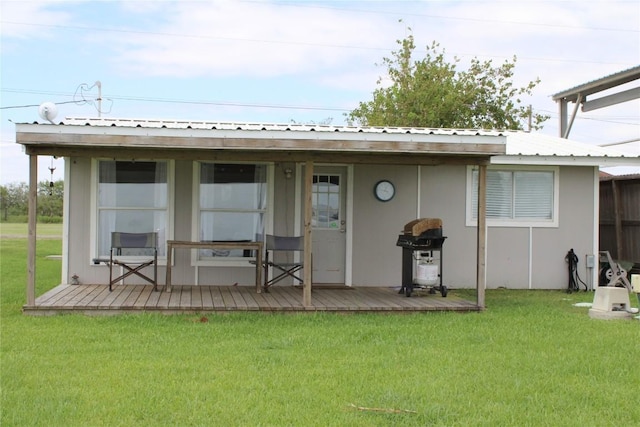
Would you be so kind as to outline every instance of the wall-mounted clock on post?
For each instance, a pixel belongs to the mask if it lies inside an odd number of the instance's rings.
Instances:
[[[375,184],[374,189],[374,194],[377,200],[384,202],[390,201],[395,195],[395,186],[391,181],[387,180],[380,180]]]

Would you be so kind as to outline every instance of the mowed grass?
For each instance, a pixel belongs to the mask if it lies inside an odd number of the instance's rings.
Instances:
[[[8,236],[11,238],[27,237],[28,233],[28,224],[24,223],[4,223],[0,223],[0,236]],[[62,235],[62,224],[37,224],[36,229],[36,236],[49,238],[54,237],[60,238]]]
[[[129,315],[109,317],[70,315],[31,317],[20,314],[25,297],[26,267],[26,240],[2,240],[0,245],[1,291],[1,426],[426,426],[640,426],[640,407],[637,396],[640,379],[640,321],[606,321],[590,319],[585,308],[573,307],[574,302],[593,301],[590,293],[488,290],[485,313],[436,313],[411,315],[367,314],[342,315],[330,314],[270,315],[255,313],[218,315]],[[59,283],[60,262],[44,258],[61,252],[60,240],[38,240],[37,288],[39,294]]]

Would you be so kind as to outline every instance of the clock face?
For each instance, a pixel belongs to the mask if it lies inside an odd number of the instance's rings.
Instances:
[[[394,184],[387,180],[382,180],[375,184],[374,190],[374,194],[377,199],[385,202],[390,200],[394,197],[395,193],[395,189]]]

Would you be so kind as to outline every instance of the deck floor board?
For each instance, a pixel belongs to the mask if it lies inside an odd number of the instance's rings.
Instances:
[[[36,298],[35,305],[22,307],[24,312],[31,315],[45,315],[61,313],[111,314],[130,313],[147,311],[173,313],[189,313],[243,311],[280,312],[284,313],[318,311],[341,312],[379,312],[390,313],[430,311],[481,311],[476,303],[450,294],[445,298],[438,294],[416,293],[409,298],[399,293],[397,288],[387,287],[329,288],[314,288],[312,292],[312,305],[306,308],[302,303],[303,292],[300,287],[286,286],[275,286],[270,288],[268,292],[256,293],[254,286],[174,286],[171,294],[162,288],[154,292],[151,285],[116,285],[110,293],[107,285],[61,285]]]

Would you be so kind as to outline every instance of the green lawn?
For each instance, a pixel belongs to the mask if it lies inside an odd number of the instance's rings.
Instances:
[[[639,386],[640,321],[595,321],[573,303],[593,300],[593,294],[540,291],[487,291],[487,311],[480,313],[438,313],[407,315],[333,314],[272,315],[256,313],[217,315],[135,315],[111,317],[87,317],[80,315],[33,317],[21,315],[20,308],[24,302],[26,274],[26,239],[2,239],[0,246],[1,302],[1,426],[374,426],[640,426]],[[61,252],[60,240],[38,240],[37,290],[39,294],[59,282],[61,263],[44,257]]]
[[[25,223],[0,223],[0,236],[10,236],[11,238],[26,237],[28,233],[28,225]],[[48,237],[46,238],[56,237],[60,238],[62,235],[62,224],[37,224],[36,231],[37,237]]]

